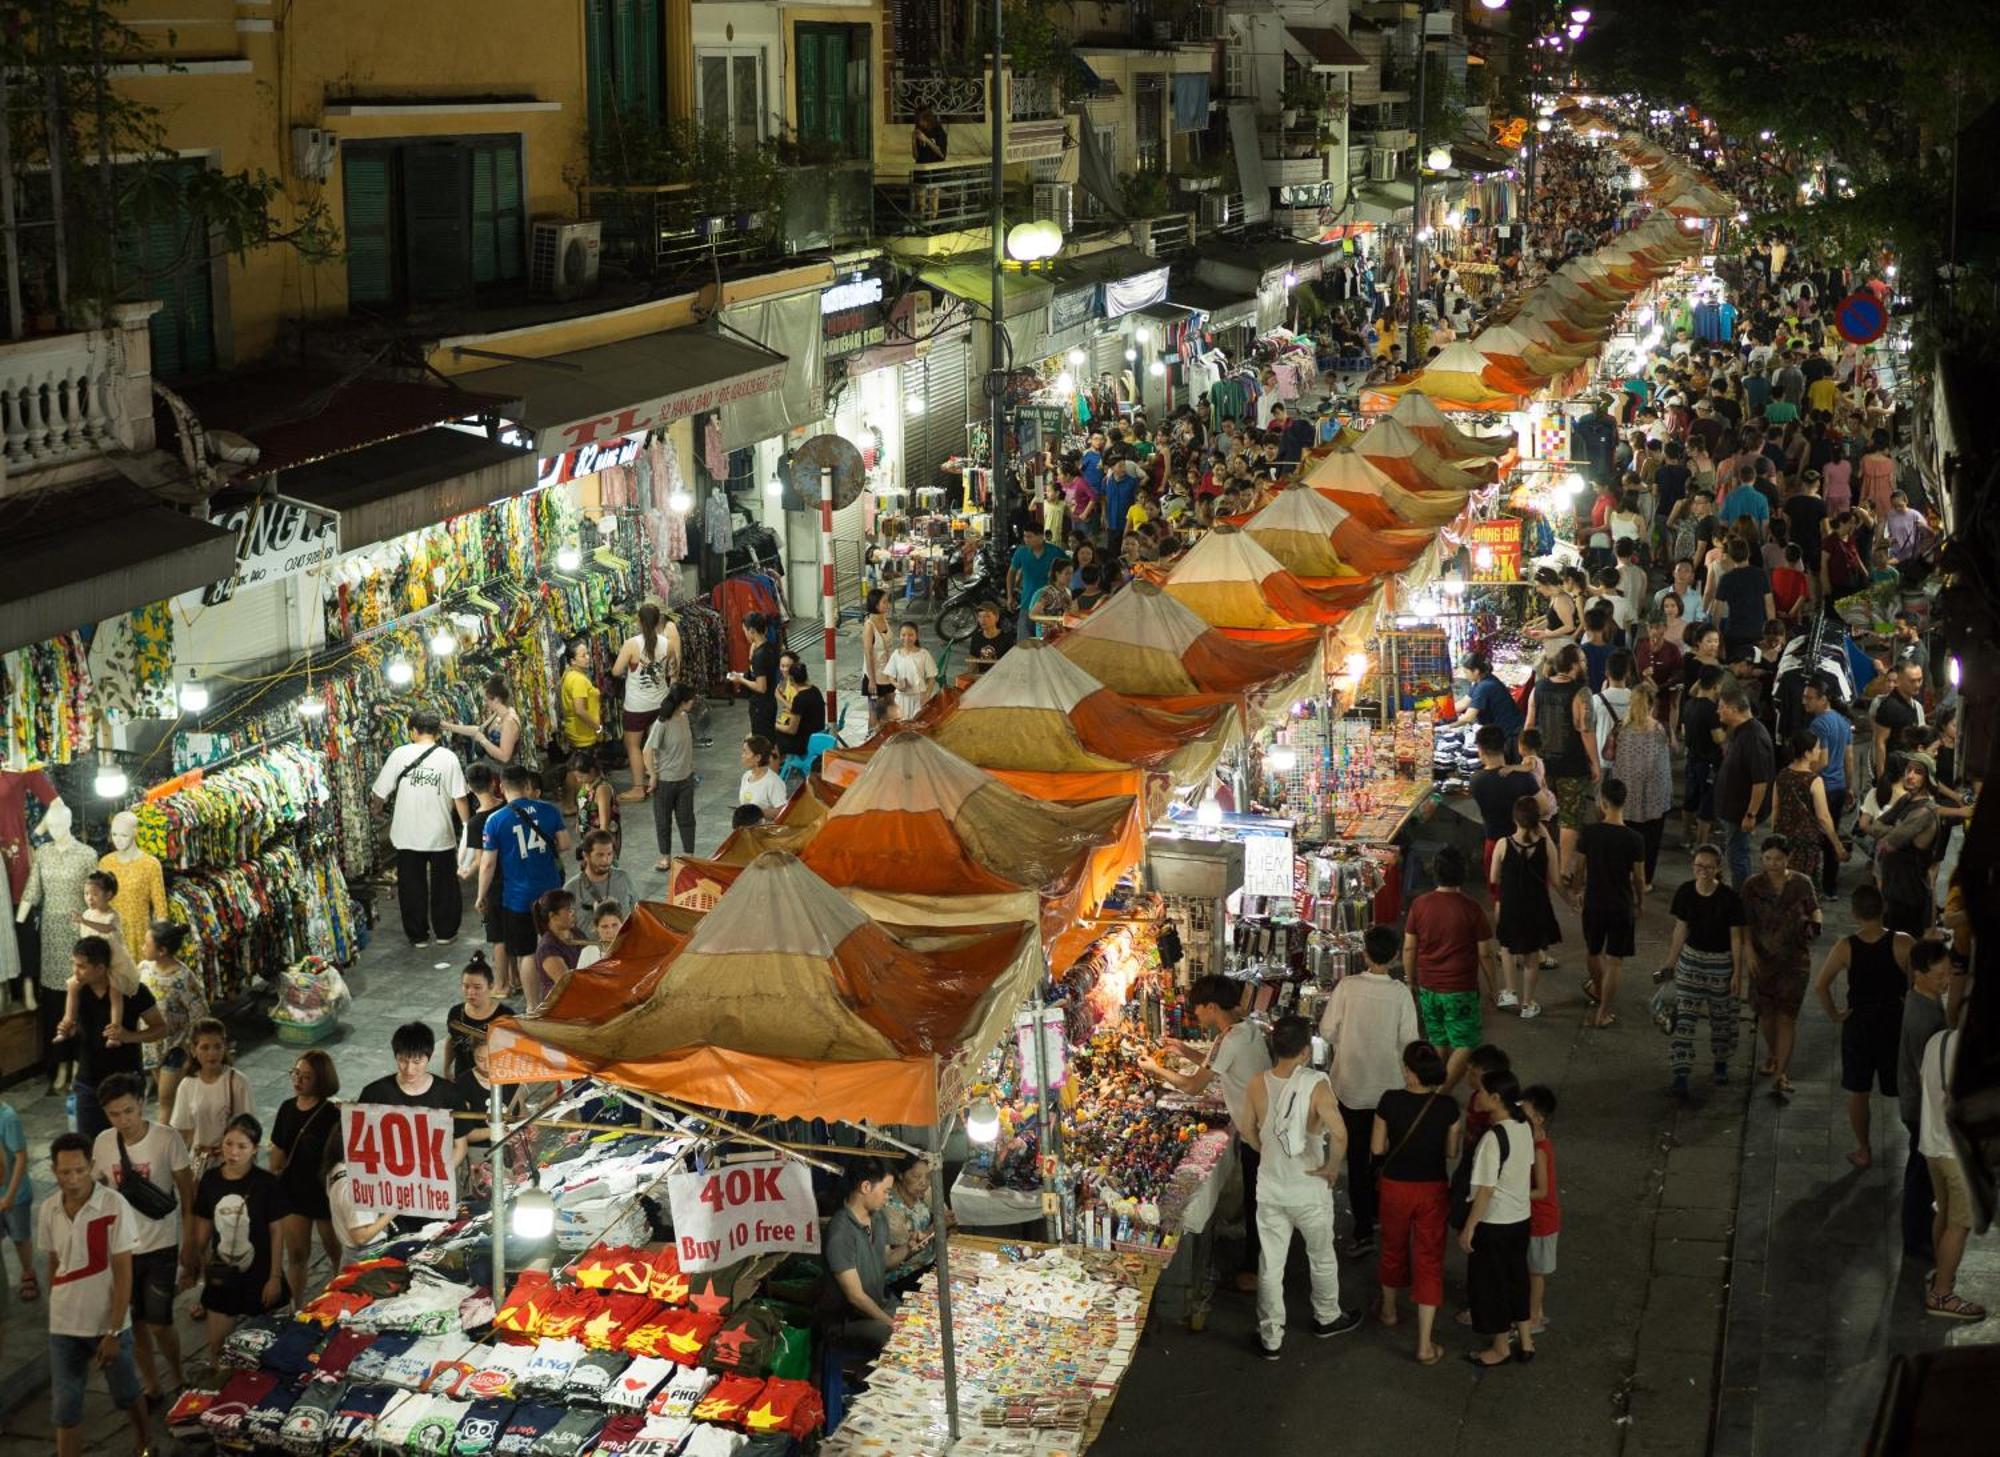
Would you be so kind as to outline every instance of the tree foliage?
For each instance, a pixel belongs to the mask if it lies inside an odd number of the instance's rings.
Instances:
[[[59,161],[70,305],[95,313],[117,298],[142,297],[156,280],[202,258],[244,255],[271,246],[289,246],[311,261],[328,261],[339,255],[338,235],[323,199],[291,197],[279,179],[263,172],[185,166],[169,141],[161,112],[121,91],[112,76],[121,67],[174,65],[155,45],[91,0],[49,0],[35,7],[12,3],[0,8],[0,61],[12,79],[5,122],[23,216],[38,219],[54,212],[50,180]],[[23,235],[23,288],[32,309],[55,308],[53,230],[32,230]],[[152,249],[142,266],[132,242],[143,229],[158,237],[165,228],[172,246]]]

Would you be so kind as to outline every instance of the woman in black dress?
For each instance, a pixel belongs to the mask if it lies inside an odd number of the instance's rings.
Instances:
[[[285,1289],[278,1256],[283,1240],[282,1222],[289,1211],[279,1177],[254,1163],[264,1133],[257,1119],[247,1113],[231,1119],[222,1137],[220,1161],[205,1172],[196,1188],[188,1242],[195,1252],[192,1266],[184,1266],[183,1288],[199,1284],[199,1297],[189,1314],[205,1320],[209,1352],[217,1354],[241,1318],[275,1309],[284,1303]]]
[[[269,1165],[284,1190],[289,1211],[283,1222],[283,1254],[286,1273],[295,1298],[302,1298],[311,1256],[311,1234],[316,1227],[332,1268],[338,1270],[341,1260],[320,1171],[324,1149],[329,1140],[338,1142],[339,1105],[333,1100],[339,1089],[339,1077],[331,1056],[316,1048],[302,1053],[290,1073],[294,1095],[277,1108],[271,1133]]]
[[[1562,941],[1553,903],[1556,883],[1557,850],[1542,820],[1540,807],[1535,796],[1523,796],[1514,807],[1515,832],[1496,845],[1488,880],[1501,886],[1496,936],[1504,953],[1502,989],[1495,1000],[1500,1008],[1519,1006],[1521,1018],[1531,1019],[1541,1014],[1534,992],[1542,951]],[[1517,973],[1521,989],[1517,996],[1515,986]]]

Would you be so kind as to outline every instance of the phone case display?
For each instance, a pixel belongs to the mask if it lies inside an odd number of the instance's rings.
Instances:
[[[1453,660],[1445,631],[1439,629],[1397,632],[1377,639],[1374,646],[1374,655],[1377,662],[1391,665],[1395,676],[1396,707],[1400,710],[1435,711],[1441,703],[1448,709],[1451,697]]]
[[[1309,856],[1304,863],[1312,896],[1306,958],[1308,973],[1317,985],[1326,989],[1363,964],[1362,935],[1377,919],[1377,902],[1388,881],[1388,871],[1396,862],[1396,851],[1385,847],[1343,845]]]
[[[950,1452],[985,1457],[1039,1457],[1079,1451],[1131,1365],[1143,1321],[1145,1301],[1138,1273],[1127,1260],[1104,1252],[955,1239],[951,1259],[951,1296],[962,1435]],[[899,1306],[891,1337],[863,1395],[852,1402],[837,1431],[819,1448],[824,1457],[927,1457],[947,1450],[937,1280],[933,1270]]]
[[[1182,991],[1200,976],[1226,969],[1226,945],[1222,937],[1225,918],[1218,901],[1209,897],[1163,896],[1163,924],[1159,939],[1159,951],[1162,967]]]

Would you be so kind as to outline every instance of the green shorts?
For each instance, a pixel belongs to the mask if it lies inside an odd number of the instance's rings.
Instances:
[[[1590,812],[1595,796],[1595,784],[1587,777],[1551,777],[1547,781],[1557,800],[1557,821],[1560,828],[1581,829],[1590,822]]]
[[[1474,1048],[1482,1042],[1481,1009],[1480,993],[1476,991],[1442,992],[1419,988],[1418,995],[1420,1017],[1426,1039],[1439,1049]]]

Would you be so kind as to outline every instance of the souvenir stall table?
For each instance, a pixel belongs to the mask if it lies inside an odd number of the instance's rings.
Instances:
[[[356,1253],[323,1292],[294,1311],[247,1319],[226,1341],[211,1383],[182,1392],[167,1419],[176,1437],[210,1439],[222,1450],[280,1450],[305,1456],[363,1450],[552,1457],[657,1442],[650,1450],[719,1457],[746,1451],[783,1452],[819,1432],[825,1413],[809,1372],[809,1338],[780,1255],[757,1257],[709,1274],[687,1274],[655,1215],[665,1174],[717,1131],[649,1130],[596,1122],[608,1105],[587,1084],[510,1137],[508,1157],[519,1179],[532,1167],[555,1207],[552,1234],[536,1241],[508,1239],[507,1269],[527,1261],[495,1301],[492,1230],[485,1212],[387,1237]],[[465,1193],[478,1206],[482,1180]]]
[[[946,1443],[936,1272],[927,1275],[898,1311],[891,1338],[869,1384],[820,1451],[828,1457],[926,1457],[948,1451],[955,1457],[1062,1457],[1083,1451],[1099,1436],[1133,1358],[1158,1276],[1157,1265],[1138,1257],[1103,1251],[961,1236],[954,1239],[951,1293],[962,1435],[955,1445]]]

